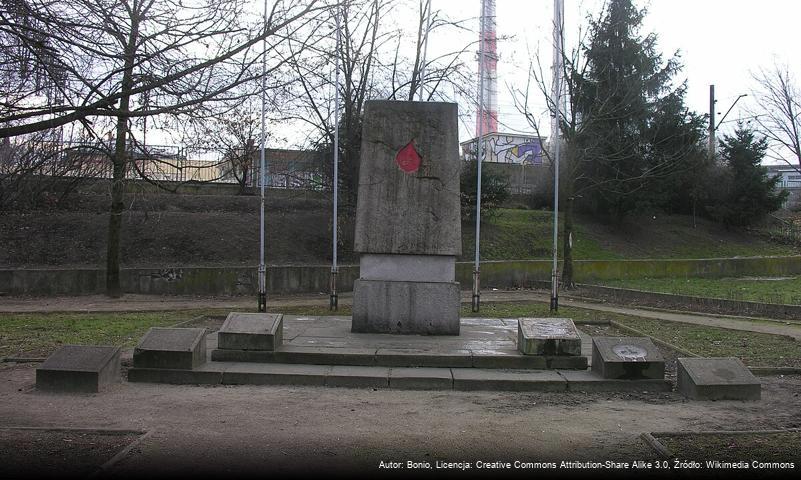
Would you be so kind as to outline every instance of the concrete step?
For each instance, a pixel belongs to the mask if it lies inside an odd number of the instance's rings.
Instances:
[[[671,391],[671,384],[664,380],[614,380],[604,379],[590,371],[560,370],[519,370],[468,368],[453,368],[320,365],[273,363],[233,362],[212,362],[190,370],[139,368],[131,368],[128,372],[128,382],[218,385],[292,385],[361,388],[382,388],[412,390],[503,391],[547,391],[552,392],[591,391]]]
[[[460,349],[423,350],[406,348],[348,348],[326,347],[306,347],[285,345],[274,351],[215,349],[211,350],[211,360],[215,362],[238,362],[356,366],[405,367],[513,369],[550,370],[560,369],[567,370],[585,370],[588,366],[588,358],[584,356],[552,355],[523,355],[513,349],[478,349],[474,350]]]

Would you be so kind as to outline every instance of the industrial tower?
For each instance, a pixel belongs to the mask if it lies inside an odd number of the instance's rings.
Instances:
[[[479,42],[479,105],[477,113],[476,136],[480,137],[489,133],[494,133],[498,131],[497,73],[496,11],[495,0],[481,0],[481,20],[482,25]]]

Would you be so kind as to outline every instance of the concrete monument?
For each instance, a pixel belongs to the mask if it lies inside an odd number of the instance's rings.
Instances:
[[[366,102],[364,113],[354,248],[360,255],[360,277],[354,284],[352,332],[459,335],[459,285],[455,280],[455,259],[461,252],[461,231],[459,183],[460,163],[458,154],[457,105],[451,103],[378,101]]]
[[[47,391],[96,393],[108,385],[120,381],[120,347],[110,346],[63,345],[50,355],[40,367],[36,369],[36,389]]]
[[[677,390],[690,399],[705,400],[759,400],[761,396],[761,383],[738,358],[728,357],[726,358],[678,358],[677,363]]]

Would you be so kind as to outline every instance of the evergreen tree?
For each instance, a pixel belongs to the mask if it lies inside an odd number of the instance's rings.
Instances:
[[[728,171],[727,183],[722,201],[710,209],[712,214],[727,226],[744,226],[754,223],[767,214],[780,208],[787,196],[787,191],[776,192],[776,187],[780,176],[768,177],[767,168],[760,165],[769,145],[765,137],[757,138],[754,131],[739,122],[733,136],[726,135],[720,142],[721,153]]]
[[[591,40],[584,52],[588,69],[576,79],[575,106],[581,119],[587,121],[578,140],[579,150],[584,152],[576,189],[586,191],[584,203],[593,211],[618,219],[635,210],[654,203],[659,204],[668,200],[653,194],[656,181],[670,177],[688,166],[684,164],[698,144],[702,130],[699,118],[688,113],[684,105],[685,84],[673,89],[672,80],[681,67],[676,55],[664,63],[657,49],[657,37],[653,33],[643,37],[638,33],[646,11],[635,8],[631,0],[611,0],[599,21],[590,23]]]

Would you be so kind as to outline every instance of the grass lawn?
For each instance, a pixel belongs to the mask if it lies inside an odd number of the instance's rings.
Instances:
[[[166,327],[208,313],[204,311],[189,310],[185,311],[125,313],[63,313],[41,314],[37,313],[25,314],[0,314],[0,357],[12,356],[35,357],[47,356],[61,344],[79,344],[112,345],[131,347],[136,345],[146,331],[151,327]]]
[[[551,315],[547,304],[531,302],[505,302],[501,303],[484,303],[478,313],[471,312],[469,304],[462,304],[461,316],[466,317],[500,317],[504,318],[557,316],[571,318],[577,323],[604,323],[613,320],[702,356],[734,356],[740,358],[749,366],[784,366],[801,367],[801,345],[789,338],[773,335],[670,322],[562,306],[557,315]],[[39,357],[48,355],[62,344],[103,344],[133,347],[150,326],[169,326],[201,316],[224,316],[229,312],[220,310],[190,310],[166,312],[112,313],[0,314],[0,357],[13,356]],[[333,313],[323,306],[311,307],[299,306],[281,309],[284,314],[307,315],[351,315],[350,307],[344,307]]]
[[[606,280],[599,283],[607,286],[633,289],[656,292],[714,298],[800,305],[801,301],[801,276],[792,278],[773,279],[749,277],[743,278],[726,278],[716,279],[694,278],[654,278],[619,280]]]

